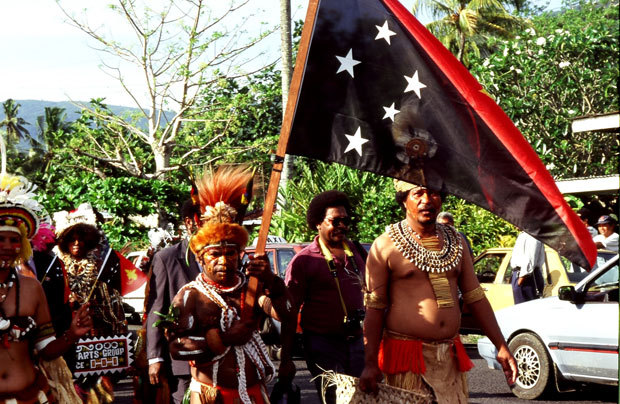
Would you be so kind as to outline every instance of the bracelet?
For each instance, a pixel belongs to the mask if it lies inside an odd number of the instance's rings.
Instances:
[[[227,349],[222,340],[220,330],[217,328],[212,328],[207,331],[206,335],[206,339],[207,345],[211,351],[217,355],[222,354]]]

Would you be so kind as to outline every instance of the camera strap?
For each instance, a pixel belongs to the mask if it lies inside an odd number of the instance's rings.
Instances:
[[[348,314],[344,300],[342,295],[338,277],[337,276],[337,271],[334,259],[329,249],[325,244],[319,236],[318,243],[322,254],[327,263],[329,269],[332,274],[335,281],[339,296],[341,305],[344,313],[344,322],[346,323],[348,318]],[[353,266],[356,272],[360,273],[359,272],[353,253],[345,241],[343,241],[343,248],[346,256],[350,257]]]

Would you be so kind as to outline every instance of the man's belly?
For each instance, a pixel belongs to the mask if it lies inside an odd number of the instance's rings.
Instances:
[[[434,299],[427,298],[420,301],[413,301],[409,300],[406,304],[393,303],[388,311],[386,319],[386,328],[395,332],[422,339],[434,341],[452,338],[457,334],[460,326],[460,311],[458,305],[450,308],[443,308],[439,309]]]

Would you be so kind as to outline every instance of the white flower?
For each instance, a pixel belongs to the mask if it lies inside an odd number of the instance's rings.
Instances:
[[[506,46],[503,51],[503,55],[505,58],[508,54],[508,49]]]
[[[563,35],[563,30],[561,29],[556,29],[555,31],[556,33],[561,35],[562,33]]]
[[[520,52],[522,51],[519,50],[515,51],[516,56],[517,55],[520,55],[522,53]]]
[[[539,37],[536,42],[536,44],[540,46],[544,46],[546,43],[546,39],[543,37]]]
[[[546,165],[546,169],[549,171],[550,171],[556,168],[556,167],[553,163],[549,163],[551,164]]]
[[[567,113],[571,115],[577,114],[576,113],[576,111],[572,109],[568,109],[570,110],[567,110]]]
[[[538,55],[540,55],[544,54],[543,48],[542,50],[541,48],[538,52]]]
[[[525,31],[525,33],[529,33],[528,34],[533,30],[531,28],[527,28]]]
[[[515,70],[514,66],[511,66],[510,68],[510,72],[511,71]]]
[[[563,61],[559,63],[559,67],[562,68],[564,68],[570,66],[571,63],[567,61]]]
[[[522,37],[519,36],[515,36],[515,39],[518,40]]]
[[[484,66],[482,67],[487,67],[489,64],[490,63],[488,58],[486,59],[485,59],[482,65]]]
[[[517,74],[521,74],[522,72],[522,70],[517,68],[516,70],[515,68],[515,71]]]

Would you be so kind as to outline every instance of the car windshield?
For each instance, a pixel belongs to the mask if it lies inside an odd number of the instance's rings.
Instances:
[[[616,255],[615,253],[607,251],[598,251],[596,261],[592,269],[588,271],[584,268],[577,265],[569,261],[565,257],[561,257],[563,263],[566,269],[568,277],[571,282],[577,283],[585,278],[588,274],[604,264]]]

